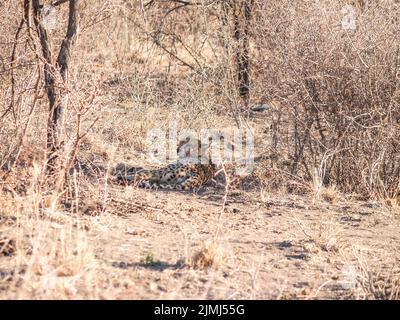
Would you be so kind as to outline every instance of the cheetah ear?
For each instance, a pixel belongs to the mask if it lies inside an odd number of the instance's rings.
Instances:
[[[179,141],[177,147],[177,152],[179,155],[179,152],[182,147],[183,146],[190,141],[190,137],[186,137],[185,139]]]

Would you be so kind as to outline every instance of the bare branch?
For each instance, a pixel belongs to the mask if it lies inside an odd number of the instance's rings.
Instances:
[[[52,6],[57,6],[62,4],[70,0],[58,0],[54,2],[53,1]]]

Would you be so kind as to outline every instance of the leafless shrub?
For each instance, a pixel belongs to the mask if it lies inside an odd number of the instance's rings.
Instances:
[[[269,99],[279,99],[282,103],[282,119],[275,130],[286,131],[275,148],[277,152],[288,152],[290,163],[286,168],[291,173],[312,181],[316,169],[324,185],[335,185],[344,191],[384,197],[398,197],[400,172],[399,120],[400,115],[399,76],[399,31],[398,16],[399,4],[393,1],[380,1],[372,3],[363,11],[355,8],[355,29],[345,29],[341,24],[343,17],[342,9],[347,2],[292,3],[282,1],[278,3],[259,3],[259,12],[255,26],[255,44],[257,51],[257,60],[262,66],[257,72],[259,85],[255,85],[255,91],[262,93]]]

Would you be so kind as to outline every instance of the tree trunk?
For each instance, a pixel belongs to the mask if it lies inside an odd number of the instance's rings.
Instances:
[[[238,87],[239,94],[244,100],[247,106],[250,96],[250,75],[249,52],[250,26],[252,15],[252,8],[254,0],[245,0],[239,3],[239,8],[235,8],[234,19],[234,36],[238,46],[237,49],[237,65]]]
[[[67,96],[68,76],[68,71],[71,55],[71,49],[77,34],[78,27],[77,4],[78,0],[64,0],[56,2],[54,5],[59,5],[68,1],[69,3],[69,14],[68,25],[66,35],[62,42],[56,63],[52,59],[51,47],[46,28],[41,21],[41,12],[42,6],[39,0],[32,0],[34,22],[40,42],[42,57],[44,61],[44,72],[45,86],[49,102],[49,114],[47,126],[47,138],[46,142],[47,154],[47,162],[46,171],[47,175],[53,175],[56,170],[57,163],[64,144],[62,132],[62,118],[63,110],[66,106],[62,104],[67,100]],[[25,0],[25,14],[29,4],[29,0]],[[56,87],[57,78],[58,82]]]

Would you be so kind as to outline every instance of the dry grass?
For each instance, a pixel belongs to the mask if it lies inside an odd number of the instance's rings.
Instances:
[[[346,234],[345,224],[356,235],[354,240],[396,255],[398,251],[390,242],[397,238],[400,213],[400,107],[399,2],[390,0],[353,2],[357,27],[348,31],[341,26],[345,1],[294,2],[289,0],[253,2],[249,42],[251,87],[248,99],[242,99],[238,90],[238,58],[244,39],[237,39],[234,29],[238,3],[229,9],[222,4],[185,6],[172,12],[173,2],[155,2],[143,9],[136,0],[85,1],[80,9],[81,31],[72,52],[68,83],[57,81],[57,86],[65,96],[62,130],[65,139],[59,152],[58,174],[67,180],[59,186],[46,175],[48,104],[38,38],[33,26],[30,33],[25,25],[18,31],[23,11],[21,1],[12,0],[0,6],[0,134],[0,298],[78,299],[163,297],[167,297],[246,298],[302,298],[337,297],[383,299],[399,299],[399,271],[394,268],[389,271],[378,263],[367,267],[358,256],[348,258],[356,266],[358,288],[339,293],[328,287],[335,281],[338,266],[343,265],[353,234]],[[118,163],[141,167],[154,167],[146,153],[152,145],[145,137],[154,128],[166,129],[173,125],[198,132],[207,128],[231,131],[235,128],[255,128],[255,165],[252,173],[243,177],[233,175],[234,166],[227,164],[210,192],[191,194],[147,192],[133,187],[122,188],[113,184],[113,170]],[[67,26],[68,6],[62,4],[57,10],[56,25],[49,32],[54,57]],[[268,104],[266,111],[254,111],[253,105]],[[235,254],[226,256],[226,243],[236,249]]]
[[[219,246],[214,242],[210,242],[205,244],[201,250],[194,255],[190,264],[194,269],[202,269],[213,268],[217,269],[222,266],[226,259],[224,254]]]
[[[339,201],[341,196],[337,189],[334,187],[326,187],[328,188],[324,188],[321,193],[322,198],[326,201],[333,204],[337,203]]]

